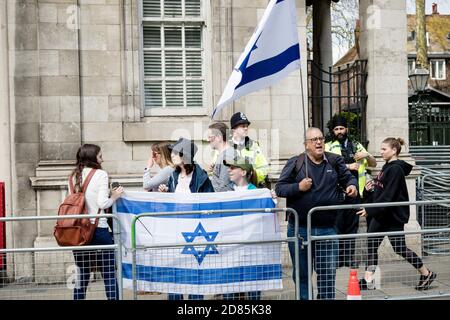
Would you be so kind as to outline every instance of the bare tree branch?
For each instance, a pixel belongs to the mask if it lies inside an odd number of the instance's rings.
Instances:
[[[358,0],[341,0],[337,3],[333,2],[331,4],[331,27],[333,47],[338,47],[341,52],[339,53],[343,54],[348,50],[355,45],[355,41],[354,32],[357,20],[359,16],[359,7]],[[310,47],[312,47],[313,35],[313,29],[312,16],[313,5],[307,8],[306,26],[307,24],[307,40]]]

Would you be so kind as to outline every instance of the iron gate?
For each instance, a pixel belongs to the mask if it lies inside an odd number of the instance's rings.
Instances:
[[[311,60],[308,60],[308,103],[310,119],[308,124],[320,128],[325,134],[328,130],[328,123],[334,114],[340,114],[344,112],[349,122],[350,133],[359,141],[367,147],[366,122],[366,116],[367,94],[366,90],[367,70],[367,60],[357,60],[351,64],[337,67],[330,67],[326,70],[320,65]]]

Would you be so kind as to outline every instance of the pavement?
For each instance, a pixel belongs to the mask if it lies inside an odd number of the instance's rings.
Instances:
[[[412,299],[425,299],[450,300],[446,295],[450,295],[450,256],[429,256],[424,258],[424,264],[438,274],[429,291],[418,291],[414,289],[420,276],[406,261],[399,259],[380,264],[381,276],[381,287],[375,290],[361,291],[362,299],[367,300]],[[36,285],[26,280],[0,286],[0,300],[72,300],[72,290],[64,284],[48,284]],[[295,300],[295,294],[294,283],[291,277],[292,269],[287,267],[283,269],[283,289],[276,291],[265,291],[262,296],[264,300]],[[87,300],[102,300],[106,299],[103,282],[99,274],[91,276],[91,281],[88,287]],[[347,284],[350,272],[349,268],[344,267],[337,270],[336,279],[336,300],[345,300],[347,295]],[[167,300],[167,295],[163,293],[154,293],[140,292],[137,300]],[[133,290],[124,289],[123,294],[124,300],[133,300]],[[359,267],[357,276],[362,277],[365,267]],[[205,299],[217,299],[221,296],[206,296]],[[315,288],[315,277],[313,277],[314,287]]]

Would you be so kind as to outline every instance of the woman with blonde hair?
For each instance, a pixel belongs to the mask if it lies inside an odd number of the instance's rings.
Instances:
[[[159,185],[167,183],[169,178],[174,171],[174,166],[171,159],[171,153],[169,149],[169,143],[165,142],[159,142],[153,144],[151,148],[152,152],[149,159],[148,158],[147,166],[144,171],[143,180],[143,188],[148,191],[158,191]],[[159,167],[160,171],[152,177],[151,174],[151,168],[155,166]]]
[[[397,202],[405,202],[409,201],[407,186],[405,177],[409,175],[413,166],[398,158],[401,151],[401,146],[405,144],[404,139],[391,137],[385,139],[381,145],[380,152],[382,157],[386,162],[375,179],[366,184],[366,191],[369,195],[368,202],[376,203]],[[409,222],[410,211],[409,206],[395,206],[393,207],[383,207],[365,208],[356,213],[362,216],[367,217],[368,233],[387,232],[404,231],[404,225]],[[414,252],[407,247],[404,234],[397,236],[388,236],[389,239],[395,252],[406,260],[417,270],[420,275],[419,281],[415,288],[417,290],[425,290],[429,289],[431,284],[436,277],[436,274],[423,265],[422,259]],[[374,274],[378,263],[378,248],[385,237],[368,237],[368,265],[363,279],[360,280],[361,289],[375,289],[376,286]]]

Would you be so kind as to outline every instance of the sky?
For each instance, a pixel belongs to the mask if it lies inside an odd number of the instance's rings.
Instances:
[[[438,6],[438,12],[441,14],[450,14],[450,0],[426,0],[425,8],[426,10],[426,14],[431,14],[432,7],[432,3],[436,3]],[[406,5],[407,3],[407,13],[410,14],[414,14],[415,12],[415,0],[407,0]]]

